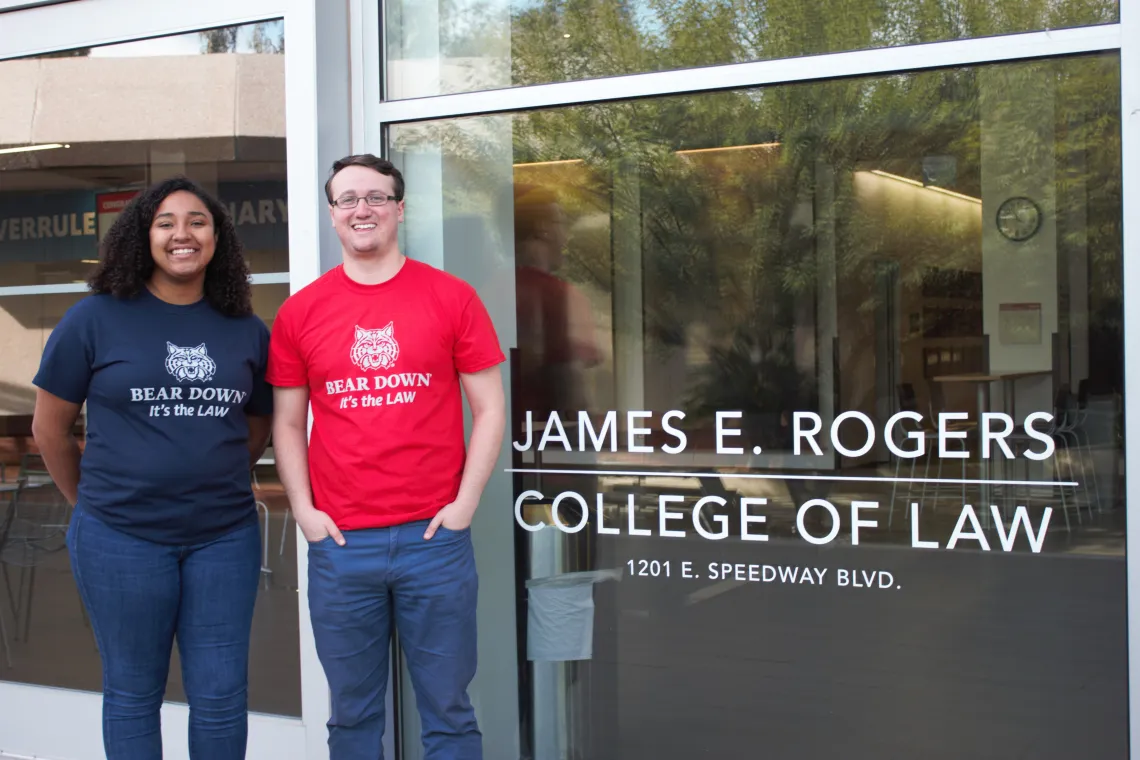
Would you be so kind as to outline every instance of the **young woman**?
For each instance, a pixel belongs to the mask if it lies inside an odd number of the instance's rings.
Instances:
[[[173,178],[150,187],[127,206],[101,244],[101,263],[89,283],[93,293],[70,309],[49,337],[36,380],[33,434],[56,485],[75,507],[67,538],[73,573],[92,623],[103,665],[103,732],[107,760],[156,760],[162,757],[160,715],[173,641],[177,639],[189,712],[189,748],[193,760],[234,760],[245,757],[247,731],[247,671],[251,624],[258,584],[260,543],[250,472],[266,446],[271,426],[272,396],[265,380],[269,333],[252,311],[248,272],[232,221],[220,203],[187,178]],[[83,402],[87,404],[87,438],[83,456],[71,431]]]

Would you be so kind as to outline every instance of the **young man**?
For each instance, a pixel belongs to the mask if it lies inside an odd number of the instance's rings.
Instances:
[[[505,358],[484,305],[469,284],[420,262],[407,259],[398,248],[397,230],[404,213],[404,179],[391,163],[368,154],[337,160],[325,188],[332,222],[342,243],[343,263],[288,299],[277,315],[271,337],[268,380],[275,388],[276,415],[273,436],[278,469],[297,522],[309,544],[309,602],[316,647],[333,694],[329,738],[330,760],[381,759],[390,636],[394,624],[407,658],[421,718],[426,760],[481,760],[481,737],[466,690],[476,671],[476,574],[469,525],[500,449],[505,426],[504,396],[498,366]],[[474,415],[469,450],[465,450],[461,388]],[[311,444],[306,435],[309,402],[314,413]]]

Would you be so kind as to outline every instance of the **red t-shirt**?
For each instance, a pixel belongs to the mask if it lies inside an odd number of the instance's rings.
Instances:
[[[313,415],[309,454],[309,469],[315,507],[329,514],[341,530],[381,527],[432,517],[457,496],[466,454],[459,374],[475,373],[501,363],[505,358],[487,311],[471,285],[429,265],[408,259],[394,278],[377,286],[354,283],[340,265],[285,301],[275,320],[271,336],[267,379],[270,384],[283,387],[308,386]]]

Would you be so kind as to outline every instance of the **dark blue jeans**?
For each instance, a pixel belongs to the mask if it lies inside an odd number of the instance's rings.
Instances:
[[[79,506],[75,509],[67,538],[73,573],[92,624],[103,665],[103,733],[107,760],[159,760],[162,756],[160,716],[170,664],[173,642],[177,637],[184,685],[189,705],[189,750],[192,760],[239,760],[245,757],[247,734],[247,678],[251,628],[260,570],[260,538],[256,522],[207,543],[190,546],[169,546],[142,540],[109,527]]]
[[[383,739],[391,632],[394,625],[407,661],[421,720],[425,760],[482,760],[482,738],[466,691],[477,670],[476,613],[478,583],[470,531],[451,531],[441,527],[430,541],[423,538],[427,520],[389,528],[347,531],[343,548],[328,538],[309,545],[309,603],[316,648],[330,687],[332,699],[329,735],[330,760],[383,760]]]

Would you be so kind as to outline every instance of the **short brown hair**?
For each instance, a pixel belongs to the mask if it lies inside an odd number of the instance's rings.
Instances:
[[[359,154],[345,157],[334,162],[329,177],[324,186],[326,197],[330,205],[334,202],[331,193],[331,183],[336,174],[350,166],[360,166],[371,169],[381,174],[392,177],[394,181],[394,193],[397,200],[403,200],[405,187],[402,174],[391,162],[371,154]]]

